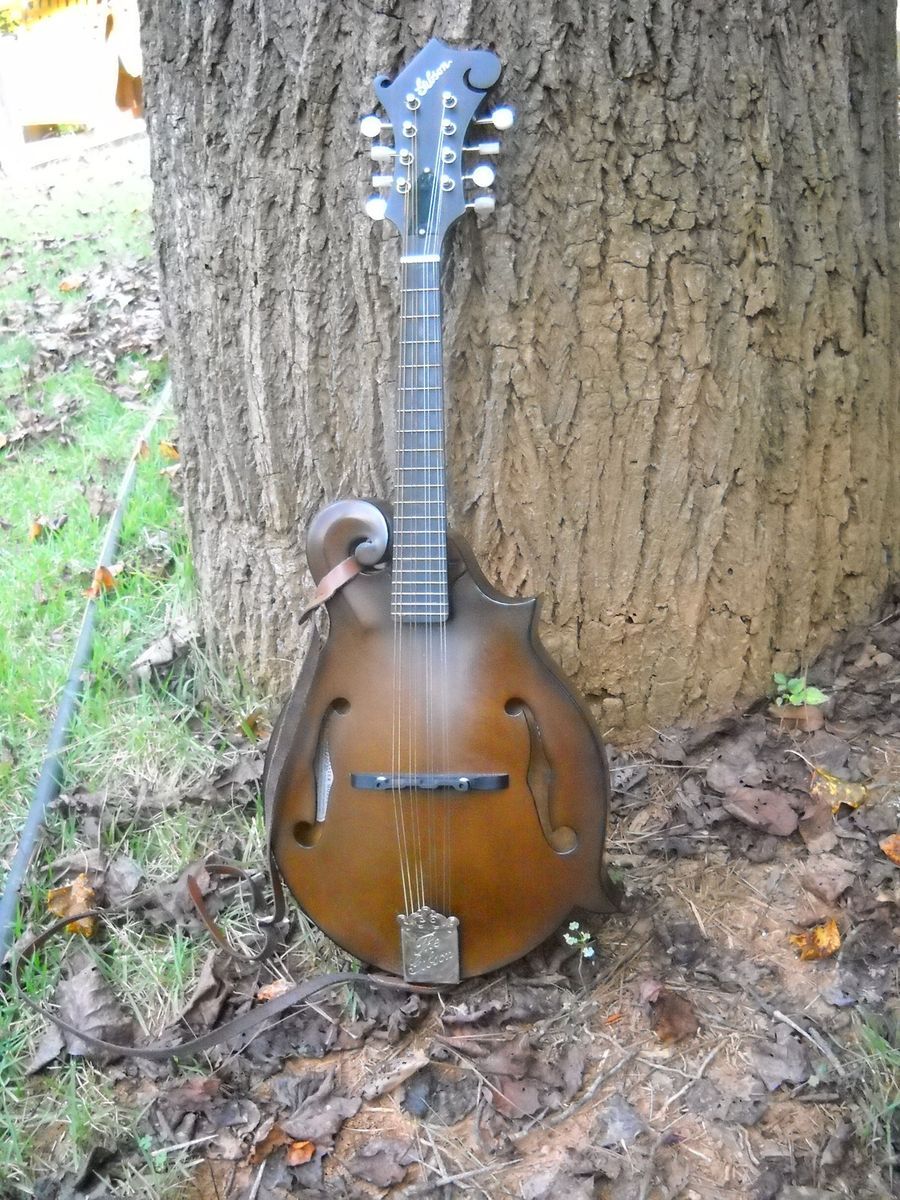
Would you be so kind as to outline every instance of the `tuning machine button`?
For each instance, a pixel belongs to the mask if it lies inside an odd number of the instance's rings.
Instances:
[[[373,220],[379,221],[384,219],[386,212],[387,202],[385,198],[376,194],[367,197],[364,203],[364,212]]]
[[[476,197],[465,206],[473,210],[477,213],[490,213],[494,211],[496,202],[494,197],[489,195],[484,195]]]
[[[361,118],[359,125],[360,133],[367,138],[373,138],[377,137],[384,131],[390,130],[393,127],[387,122],[383,122],[376,114],[370,114]]]
[[[393,147],[377,144],[370,147],[370,156],[373,161],[378,162],[390,162],[397,155],[397,151]]]
[[[514,123],[516,114],[514,109],[510,106],[505,105],[494,109],[492,113],[485,117],[477,119],[475,123],[479,125],[491,125],[499,131],[509,129]]]
[[[393,176],[384,174],[377,174],[372,176],[372,184],[377,189],[388,188],[392,187],[394,180]]]
[[[481,143],[471,146],[463,146],[463,152],[470,153],[477,153],[486,156],[497,156],[500,152],[500,141],[490,141]]]
[[[483,188],[489,187],[494,181],[496,172],[493,167],[485,163],[477,165],[469,174],[463,177],[472,182],[476,187]]]

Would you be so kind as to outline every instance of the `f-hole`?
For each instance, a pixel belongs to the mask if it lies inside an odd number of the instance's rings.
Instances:
[[[530,752],[527,774],[527,782],[544,836],[553,850],[560,854],[568,854],[575,850],[578,843],[578,836],[572,828],[567,826],[553,827],[551,816],[552,802],[556,776],[551,762],[547,754],[539,724],[529,706],[520,698],[512,698],[505,704],[505,712],[524,721],[529,734]]]
[[[316,747],[313,758],[313,783],[315,794],[315,818],[313,822],[299,821],[294,826],[293,835],[296,842],[307,849],[313,847],[320,837],[326,817],[334,776],[331,752],[331,743],[334,721],[349,711],[351,705],[345,698],[336,698],[327,708],[320,723]]]

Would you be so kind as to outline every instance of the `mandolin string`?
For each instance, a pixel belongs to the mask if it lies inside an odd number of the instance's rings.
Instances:
[[[436,595],[441,607],[444,601],[442,573],[436,546],[435,514],[444,515],[441,500],[441,464],[438,460],[439,452],[431,443],[433,433],[439,433],[436,439],[440,446],[443,411],[438,411],[443,404],[440,305],[440,273],[439,258],[437,263],[423,262],[421,271],[423,304],[425,313],[423,358],[427,363],[428,387],[435,386],[442,390],[425,393],[428,401],[433,397],[437,404],[426,403],[423,425],[423,444],[427,445],[426,456],[426,488],[429,531],[425,540],[428,550],[426,576],[429,582],[429,603],[434,608]],[[432,186],[423,248],[426,256],[438,255],[438,225],[443,195],[441,185],[445,131],[442,112],[439,135],[432,172]],[[439,620],[440,629],[436,639],[429,620],[426,636],[426,693],[429,761],[432,772],[439,769],[435,744],[434,693],[435,684],[434,641],[440,646],[444,631],[444,622]],[[430,891],[429,904],[435,908],[441,908],[443,897],[438,895],[438,864],[440,860],[437,843],[438,811],[447,804],[439,789],[432,789],[428,799],[428,824]],[[436,375],[438,383],[431,382]]]
[[[410,650],[408,657],[409,681],[407,691],[409,705],[409,774],[415,778],[418,772],[419,706],[417,691],[417,657],[415,650],[419,640],[414,616],[419,599],[419,591],[416,580],[421,552],[418,546],[419,536],[413,537],[410,529],[411,545],[417,546],[410,558],[401,605],[408,610],[411,617],[408,639]],[[419,333],[420,321],[418,287],[409,290],[413,314],[413,387],[410,392],[407,416],[410,420],[409,428],[417,428],[413,423],[421,388],[420,343]],[[424,906],[425,889],[420,816],[417,790],[411,786],[408,791],[413,839],[417,889],[417,909]],[[419,231],[419,188],[413,181],[412,214],[413,227]],[[412,141],[414,158],[418,161],[418,110],[413,108],[411,118],[415,131]],[[417,500],[413,505],[414,520],[418,526],[419,489],[413,480],[413,490]],[[408,267],[407,272],[415,277]]]
[[[402,620],[401,606],[404,571],[404,553],[403,544],[406,540],[406,529],[402,466],[406,400],[407,344],[404,316],[406,312],[405,290],[408,268],[401,262],[400,281],[400,333],[397,420],[395,455],[395,488],[396,504],[395,523],[402,535],[399,551],[395,553],[392,576],[392,590],[394,602],[393,673],[394,687],[392,733],[392,794],[405,913],[413,912],[413,888],[411,862],[402,793],[397,782],[402,762],[402,702],[404,690],[402,674],[403,669]],[[408,236],[412,182],[412,161],[407,164],[407,187],[404,197],[404,233],[400,243],[402,256]]]
[[[439,634],[440,720],[442,750],[441,769],[446,772],[450,771],[447,720],[447,634],[446,621],[441,621]],[[450,915],[449,878],[449,829],[451,800],[447,794],[440,799],[442,819],[440,860],[441,870],[441,897],[440,906],[446,915]],[[438,315],[437,350],[438,374],[441,386],[436,459],[441,477],[446,470],[444,427],[445,415],[443,392],[443,323]],[[439,564],[443,587],[446,591],[449,618],[449,580],[447,576],[447,562],[446,487],[440,499],[440,549],[444,561]],[[437,230],[438,216],[436,212],[433,251],[439,259],[429,266],[433,272],[433,285],[437,311],[440,315],[441,264],[439,254]],[[446,98],[442,97],[443,107],[440,138],[437,157],[437,170],[442,175],[443,146],[445,129],[444,122],[447,107]],[[442,202],[442,193],[439,186],[437,208]]]

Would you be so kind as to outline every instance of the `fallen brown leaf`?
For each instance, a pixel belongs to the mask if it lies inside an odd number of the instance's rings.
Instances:
[[[805,889],[829,904],[834,904],[843,893],[853,884],[854,876],[852,865],[846,860],[832,854],[823,854],[810,857],[808,863],[808,868],[800,878]]]
[[[793,706],[785,705],[781,706],[771,706],[769,712],[778,717],[782,725],[788,725],[799,731],[814,732],[824,727],[825,717],[820,708],[810,705]]]
[[[62,279],[59,285],[59,292],[68,293],[79,291],[84,287],[85,281],[85,276],[81,275],[71,275]]]
[[[692,1006],[688,1000],[677,994],[662,988],[651,1005],[651,1026],[662,1044],[673,1044],[695,1034],[699,1028],[699,1022]]]
[[[879,842],[879,847],[888,858],[896,865],[900,866],[900,834],[894,834],[885,838]]]
[[[100,1039],[118,1043],[131,1044],[133,1037],[132,1021],[124,1012],[96,966],[89,964],[73,976],[60,982],[55,993],[58,1015],[77,1029]],[[64,1044],[72,1056],[98,1053],[75,1036],[63,1031]]]
[[[798,935],[789,935],[789,941],[797,951],[801,960],[806,961],[818,960],[832,957],[840,947],[841,943],[840,933],[836,922],[833,918],[820,925],[816,926],[810,930]]]
[[[258,990],[256,994],[257,1000],[266,1001],[279,997],[291,989],[294,985],[291,981],[279,978],[265,985]]]
[[[72,917],[96,906],[96,893],[90,885],[87,874],[83,873],[76,877],[72,884],[49,890],[47,896],[47,907],[52,914],[60,918]],[[95,920],[92,916],[71,921],[65,926],[66,932],[92,938],[95,932]]]
[[[143,460],[146,460],[150,454],[150,450],[147,441],[143,439],[140,442],[138,449],[138,457]]]
[[[95,599],[106,592],[116,587],[116,581],[110,569],[104,566],[99,566],[95,570],[91,586],[85,590],[85,595],[90,598]]]
[[[279,1125],[274,1124],[258,1142],[252,1148],[247,1160],[250,1166],[259,1164],[269,1157],[275,1150],[285,1145],[291,1144],[292,1140]]]
[[[726,812],[751,827],[775,836],[788,837],[798,828],[798,815],[795,807],[796,801],[792,795],[780,789],[767,789],[751,787],[736,787],[726,792],[722,805]]]
[[[68,515],[64,513],[52,518],[41,515],[30,524],[28,537],[32,542],[47,535],[55,533],[62,529],[68,521]]]
[[[159,450],[162,457],[172,462],[178,462],[180,458],[180,453],[175,443],[163,440],[159,441]]]
[[[308,1140],[298,1140],[290,1143],[285,1157],[286,1161],[289,1166],[299,1166],[310,1161],[314,1156],[316,1148],[314,1143]]]
[[[817,767],[814,771],[808,792],[812,798],[824,800],[830,804],[833,813],[837,812],[843,804],[855,810],[865,801],[868,793],[864,784],[845,781]]]

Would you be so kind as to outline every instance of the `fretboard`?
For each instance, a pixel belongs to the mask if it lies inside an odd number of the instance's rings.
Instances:
[[[447,567],[442,344],[440,280],[440,260],[401,263],[401,331],[394,507],[392,616],[403,623],[416,624],[446,622],[449,613]]]

